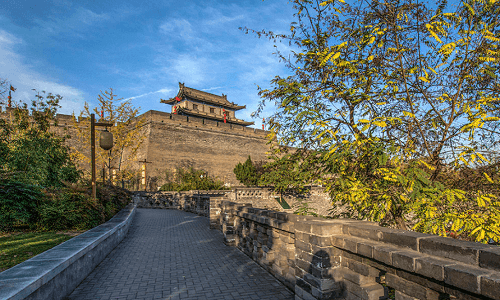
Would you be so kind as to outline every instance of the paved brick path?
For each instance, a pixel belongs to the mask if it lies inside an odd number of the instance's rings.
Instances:
[[[209,229],[209,223],[207,218],[176,210],[138,209],[128,234],[125,238],[70,295],[68,299],[244,299],[294,299],[293,294],[272,276],[236,248],[226,246],[222,242],[222,234],[218,231]]]

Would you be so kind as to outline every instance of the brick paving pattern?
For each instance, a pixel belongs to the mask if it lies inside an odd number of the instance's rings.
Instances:
[[[68,299],[219,299],[294,299],[294,295],[288,289],[252,260],[235,248],[223,245],[223,235],[218,231],[209,229],[209,222],[207,218],[176,210],[138,209],[126,237],[70,295]]]

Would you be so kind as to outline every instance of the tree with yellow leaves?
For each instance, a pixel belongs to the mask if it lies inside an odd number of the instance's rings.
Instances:
[[[326,186],[333,200],[349,204],[352,210],[351,216],[375,221],[400,228],[447,235],[451,234],[478,241],[500,240],[500,198],[498,138],[500,89],[499,72],[500,62],[500,2],[491,0],[467,0],[455,5],[439,0],[433,8],[414,0],[358,1],[329,0],[325,1],[293,0],[297,21],[292,23],[289,34],[275,34],[271,32],[256,32],[259,36],[288,41],[297,47],[292,56],[281,55],[293,75],[272,79],[273,88],[259,91],[263,99],[257,113],[261,111],[267,101],[274,102],[278,109],[270,119],[271,128],[281,144],[307,149],[303,158],[314,157],[313,170],[321,170],[315,181]],[[475,174],[476,185],[467,189],[461,181],[470,171]]]
[[[84,108],[79,117],[79,122],[74,115],[74,128],[77,134],[80,145],[90,145],[90,114],[94,112],[96,116],[100,116],[100,121],[114,124],[107,129],[113,134],[113,148],[107,151],[100,148],[97,133],[96,158],[96,166],[104,165],[110,174],[108,179],[112,179],[111,170],[116,170],[116,180],[128,180],[136,176],[138,171],[136,158],[138,150],[146,137],[141,130],[144,124],[144,120],[138,118],[139,112],[139,108],[134,108],[129,100],[123,102],[123,98],[118,98],[111,88],[98,95],[99,106],[91,109],[88,103],[85,103]],[[73,155],[82,167],[90,164],[90,153],[85,152],[78,148],[73,147]]]

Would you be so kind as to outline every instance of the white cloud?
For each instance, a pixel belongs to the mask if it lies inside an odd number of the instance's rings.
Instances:
[[[67,17],[61,17],[59,16],[47,19],[37,19],[35,21],[44,32],[50,35],[56,36],[65,33],[69,33],[73,36],[83,37],[83,33],[89,27],[94,26],[110,19],[109,15],[104,13],[100,14],[94,12],[88,9],[81,7],[79,7]]]
[[[17,89],[12,96],[15,101],[21,100],[29,103],[35,93],[32,89],[35,89],[40,92],[44,91],[63,96],[61,103],[61,107],[57,112],[65,114],[77,113],[83,109],[83,92],[73,87],[59,83],[52,79],[32,69],[30,65],[25,63],[25,59],[14,50],[15,46],[24,42],[18,38],[15,38],[12,34],[0,29],[0,57],[3,57],[0,61],[0,78],[7,79]]]
[[[188,82],[193,85],[195,85],[204,82],[206,79],[206,72],[207,74],[206,66],[211,65],[207,63],[207,59],[203,57],[194,57],[187,54],[183,54],[174,59],[170,68],[165,69],[166,72],[173,72],[178,81],[183,82]]]
[[[131,98],[131,100],[143,97],[154,94],[158,93],[165,94],[170,94],[172,91],[173,90],[168,88],[164,88],[156,91],[145,93],[137,96],[129,97],[129,98],[122,101],[125,101]]]
[[[192,27],[190,22],[185,19],[171,19],[173,20],[166,21],[161,24],[159,28],[161,33],[166,34],[178,33],[180,36],[184,38],[188,38],[192,37],[193,33]]]

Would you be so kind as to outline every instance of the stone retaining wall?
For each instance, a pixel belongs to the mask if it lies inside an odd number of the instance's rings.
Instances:
[[[12,300],[23,299],[62,299],[71,293],[92,271],[123,239],[127,233],[135,212],[135,206],[130,204],[107,222],[17,265],[5,271],[0,273],[0,299]]]
[[[225,243],[239,248],[265,268],[286,285],[295,290],[297,299],[387,299],[390,291],[394,292],[397,299],[500,299],[500,247],[481,244],[408,231],[381,227],[372,222],[340,219],[327,219],[299,216],[281,212],[252,208],[250,204],[244,205],[227,201],[221,201],[219,215],[211,215],[211,224],[219,224],[224,236]]]

